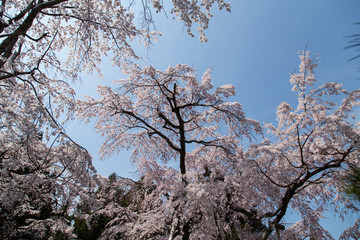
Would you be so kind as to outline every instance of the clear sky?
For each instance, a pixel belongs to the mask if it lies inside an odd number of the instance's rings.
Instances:
[[[321,62],[315,73],[318,80],[318,84],[335,81],[343,84],[345,88],[350,90],[360,87],[360,72],[356,72],[360,64],[360,59],[351,62],[347,60],[359,53],[354,50],[344,50],[350,39],[345,37],[353,34],[360,33],[360,25],[353,24],[360,21],[360,0],[233,0],[231,13],[214,11],[214,17],[210,23],[210,27],[206,32],[208,43],[199,43],[198,36],[191,38],[187,33],[181,22],[174,21],[169,14],[170,10],[165,8],[170,18],[161,13],[155,17],[155,23],[157,27],[163,34],[159,42],[155,43],[150,49],[136,47],[137,53],[148,59],[144,65],[150,64],[163,71],[167,66],[179,63],[185,63],[197,69],[199,78],[208,67],[213,68],[214,84],[219,85],[230,83],[236,87],[237,96],[230,100],[243,104],[246,115],[259,121],[275,122],[276,106],[284,100],[294,104],[296,99],[290,90],[289,73],[297,71],[299,62],[298,50],[303,50],[306,44],[313,55],[319,54]],[[77,121],[67,125],[67,132],[80,144],[87,148],[93,157],[94,164],[99,173],[106,176],[113,172],[125,177],[136,178],[135,169],[131,167],[128,151],[121,153],[103,161],[99,161],[98,150],[103,138],[96,134],[91,124],[85,126]],[[96,85],[109,85],[112,80],[123,78],[120,71],[105,60],[102,65],[104,70],[104,80],[95,75],[83,77],[83,83],[75,85],[80,100],[84,94],[94,96]]]
[[[360,32],[360,25],[353,24],[359,21],[360,0],[237,0],[232,3],[232,13],[214,11],[214,16],[206,32],[208,39],[208,43],[200,43],[197,37],[191,38],[187,33],[181,22],[175,21],[160,13],[155,20],[157,27],[164,35],[149,50],[142,47],[136,47],[137,53],[147,59],[144,65],[152,65],[159,69],[164,70],[167,66],[179,63],[185,63],[195,68],[198,72],[199,78],[208,67],[213,68],[214,84],[219,85],[230,83],[236,87],[237,95],[232,101],[237,101],[243,104],[246,115],[259,121],[275,122],[275,114],[276,108],[280,102],[285,101],[295,103],[295,95],[290,91],[289,74],[298,70],[299,59],[297,50],[303,50],[307,44],[313,56],[319,54],[321,63],[316,70],[316,75],[319,84],[334,81],[341,83],[348,89],[360,88],[360,72],[356,71],[360,65],[360,61],[347,61],[358,53],[354,49],[344,50],[350,39],[345,37]],[[101,174],[107,175],[115,171],[122,176],[134,177],[125,166],[128,161],[128,154],[122,154],[118,157],[114,156],[115,162],[108,160],[99,162],[97,153],[102,140],[95,134],[91,125],[75,122],[67,126],[67,132],[92,153],[95,166]],[[105,58],[102,66],[104,73],[104,80],[95,75],[89,76],[84,75],[81,83],[76,84],[77,97],[80,99],[85,95],[95,96],[97,85],[110,85],[113,80],[125,77],[118,68],[112,66]]]

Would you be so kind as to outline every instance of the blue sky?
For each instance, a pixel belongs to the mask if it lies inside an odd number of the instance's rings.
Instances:
[[[153,65],[157,68],[164,70],[167,66],[179,63],[185,63],[195,68],[198,72],[199,78],[208,67],[213,68],[214,84],[219,85],[230,83],[236,87],[237,96],[230,100],[243,104],[246,115],[259,121],[274,122],[276,118],[275,114],[276,108],[283,100],[296,104],[296,98],[290,90],[289,73],[297,71],[299,62],[298,51],[304,49],[306,45],[313,55],[319,54],[321,63],[316,70],[318,84],[335,81],[343,84],[346,89],[354,89],[360,87],[360,72],[356,72],[360,64],[360,60],[351,62],[347,60],[356,55],[354,50],[344,50],[350,39],[345,37],[355,33],[360,33],[360,25],[353,24],[360,21],[358,13],[360,9],[360,0],[237,0],[232,3],[232,12],[214,11],[214,16],[206,32],[208,39],[208,43],[199,43],[197,36],[193,38],[187,35],[186,30],[181,22],[175,21],[161,13],[155,16],[155,23],[164,36],[149,49],[134,45],[138,54],[146,59],[143,65]],[[114,171],[123,176],[134,177],[128,164],[128,153],[122,153],[118,156],[114,156],[109,160],[99,162],[97,153],[102,140],[94,131],[91,124],[85,125],[79,122],[73,122],[66,127],[69,134],[92,153],[95,166],[101,174],[108,175]],[[118,68],[112,66],[108,59],[104,59],[102,66],[104,73],[103,80],[96,75],[83,76],[83,81],[75,85],[79,100],[85,95],[95,96],[97,85],[110,85],[113,80],[125,77]]]
[[[197,69],[199,78],[208,67],[213,68],[214,84],[219,85],[230,83],[236,87],[237,96],[230,100],[243,104],[246,115],[259,121],[275,122],[275,113],[277,105],[284,100],[294,104],[296,99],[290,90],[289,73],[297,71],[299,62],[298,51],[304,49],[306,45],[313,55],[319,54],[321,62],[316,71],[318,84],[335,81],[343,84],[345,88],[349,90],[359,88],[360,84],[360,72],[356,72],[360,64],[360,60],[351,62],[347,60],[356,55],[355,50],[344,50],[350,39],[345,37],[360,32],[360,25],[355,25],[354,22],[360,22],[360,0],[234,0],[232,4],[232,13],[214,11],[214,17],[210,23],[210,27],[206,32],[208,43],[199,43],[198,36],[192,38],[188,35],[182,23],[173,20],[160,13],[155,18],[155,23],[157,27],[163,34],[159,42],[155,43],[150,50],[134,45],[139,55],[147,58],[145,65],[153,65],[157,68],[164,70],[167,66],[179,63],[185,63]],[[102,139],[95,131],[90,124],[86,126],[79,122],[74,122],[67,125],[67,131],[75,140],[89,150],[93,157],[94,164],[99,173],[106,176],[113,172],[125,177],[137,177],[129,161],[129,152],[124,152],[100,162],[98,152]],[[103,80],[95,75],[83,77],[83,82],[75,86],[80,99],[85,95],[95,95],[96,85],[109,85],[112,80],[123,78],[119,69],[115,68],[105,59],[102,65],[105,76]],[[165,9],[169,15],[170,9]]]

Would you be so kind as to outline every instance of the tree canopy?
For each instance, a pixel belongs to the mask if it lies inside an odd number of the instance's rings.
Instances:
[[[149,27],[142,28],[136,27],[130,6],[135,2],[129,1],[127,6],[118,1],[107,1],[101,2],[90,0],[36,0],[28,1],[20,0],[10,1],[2,0],[0,4],[0,89],[1,93],[0,104],[0,133],[1,200],[0,204],[1,226],[0,238],[11,239],[20,238],[45,239],[54,236],[73,236],[71,224],[67,217],[73,213],[79,200],[88,201],[97,188],[91,157],[85,149],[71,139],[62,124],[72,118],[75,105],[74,92],[69,83],[78,79],[79,73],[85,70],[102,72],[98,65],[103,54],[112,53],[114,64],[121,66],[126,62],[138,58],[129,42],[138,38],[148,44],[160,34]],[[193,23],[197,25],[203,40],[205,39],[203,30],[208,26],[211,6],[216,2],[220,8],[230,9],[228,4],[221,0],[186,3],[174,0],[172,12],[187,26],[190,35]],[[158,11],[162,8],[158,1],[141,1],[144,5],[143,18],[145,24],[151,22],[151,5]]]
[[[269,239],[332,239],[331,235],[318,223],[328,206],[337,209],[344,207],[348,211],[358,211],[358,205],[338,192],[343,189],[342,181],[350,169],[359,165],[359,144],[360,133],[356,109],[360,104],[360,90],[346,91],[340,84],[333,82],[317,86],[314,71],[318,63],[307,50],[300,53],[299,72],[289,76],[293,91],[297,97],[297,106],[282,102],[277,109],[277,125],[261,123],[246,116],[240,103],[231,100],[236,94],[234,86],[230,84],[214,87],[210,68],[199,78],[195,69],[185,64],[178,64],[161,71],[152,66],[141,66],[135,61],[141,58],[134,50],[131,43],[135,38],[148,45],[162,34],[153,27],[153,14],[165,11],[163,3],[157,0],[142,0],[140,15],[142,26],[136,24],[132,7],[136,1],[52,0],[1,0],[0,5],[0,190],[0,239]],[[95,129],[106,138],[100,150],[104,158],[125,149],[132,149],[131,160],[139,171],[139,179],[124,178],[114,173],[107,178],[97,174],[88,151],[75,142],[63,125],[72,118],[96,122]],[[223,0],[173,0],[170,13],[183,22],[188,34],[192,37],[195,24],[204,43],[213,5],[230,12],[230,5]],[[127,78],[116,81],[117,89],[106,86],[98,86],[98,96],[75,102],[75,92],[68,83],[78,80],[80,73],[84,71],[101,73],[100,65],[103,55],[111,55],[113,64],[122,69]],[[359,221],[355,221],[354,226],[343,232],[342,239],[360,238]],[[283,218],[290,209],[300,215],[300,220],[289,226]],[[350,189],[356,189],[353,178],[349,178]]]
[[[298,98],[298,105],[294,107],[285,102],[280,104],[277,111],[278,126],[265,125],[272,137],[248,146],[241,144],[240,138],[262,133],[259,123],[244,116],[239,103],[225,102],[224,98],[236,94],[232,85],[225,85],[212,90],[210,70],[206,71],[201,80],[197,80],[194,70],[185,65],[170,67],[163,72],[150,67],[141,68],[134,66],[126,70],[130,78],[117,81],[120,87],[117,92],[106,86],[99,86],[100,99],[89,98],[79,102],[79,117],[86,119],[97,118],[97,131],[107,137],[101,151],[105,155],[131,147],[133,148],[132,160],[136,163],[146,185],[155,185],[154,190],[145,195],[142,211],[136,213],[132,230],[126,230],[125,225],[117,226],[123,231],[135,234],[126,235],[128,239],[182,239],[240,239],[244,238],[267,239],[273,235],[288,238],[295,235],[300,237],[315,236],[322,239],[332,236],[320,226],[319,221],[326,205],[342,203],[357,209],[347,198],[338,198],[337,194],[342,185],[340,180],[352,164],[359,164],[359,129],[353,121],[353,108],[359,106],[360,90],[348,92],[336,83],[327,83],[317,88],[313,87],[315,80],[314,70],[317,64],[306,51],[300,55],[299,73],[291,74],[290,81]],[[290,208],[298,213],[302,219],[286,229],[282,221]],[[339,103],[330,100],[332,95],[343,95],[343,101]],[[171,165],[172,160],[180,164],[176,169]]]

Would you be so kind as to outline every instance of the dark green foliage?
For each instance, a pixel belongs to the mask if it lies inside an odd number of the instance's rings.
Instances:
[[[75,222],[73,226],[74,228],[74,232],[76,235],[78,240],[79,239],[91,239],[90,237],[90,233],[86,223],[86,220],[82,219],[75,219]]]
[[[350,36],[348,36],[351,40],[349,41],[349,45],[344,48],[346,49],[353,48],[357,53],[360,49],[360,34],[354,34]],[[355,56],[348,60],[350,61],[354,60],[360,57],[360,54],[356,54],[356,56]],[[354,23],[356,24],[360,24],[360,22],[356,22],[358,23]]]
[[[360,167],[353,167],[352,169],[351,167],[350,173],[345,177],[344,181],[345,193],[347,194],[358,201],[360,201]]]
[[[109,183],[113,183],[119,179],[119,177],[115,172],[111,174],[110,174],[108,178],[108,180],[111,182]]]
[[[74,232],[76,235],[78,240],[95,240],[99,238],[102,233],[105,229],[106,224],[111,220],[109,216],[99,215],[101,216],[97,216],[97,218],[92,219],[90,223],[90,228],[88,228],[86,221],[83,219],[75,219],[74,228]]]
[[[69,240],[69,239],[68,235],[67,235],[60,231],[57,231],[53,239],[56,240]]]

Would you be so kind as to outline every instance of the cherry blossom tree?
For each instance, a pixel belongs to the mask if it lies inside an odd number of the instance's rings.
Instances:
[[[221,186],[226,186],[223,179],[235,163],[241,137],[250,137],[253,132],[260,132],[259,122],[245,118],[240,104],[235,102],[224,102],[224,98],[234,95],[235,91],[233,85],[220,86],[212,93],[211,75],[210,70],[206,71],[200,83],[196,78],[195,71],[186,65],[178,65],[168,68],[163,72],[150,67],[141,68],[135,65],[126,70],[130,78],[117,81],[121,85],[118,92],[104,86],[99,87],[100,100],[96,100],[90,97],[85,101],[78,101],[78,113],[81,118],[86,119],[97,118],[96,129],[107,138],[101,149],[104,157],[122,149],[133,148],[132,159],[140,171],[145,184],[150,185],[155,184],[156,188],[146,195],[136,221],[127,239],[162,239],[167,235],[170,240],[180,236],[184,239],[192,239],[206,235],[213,234],[219,235],[216,231],[212,233],[208,232],[211,227],[215,227],[226,216],[216,219],[217,211],[222,211],[219,199],[225,195],[224,191],[217,192]],[[206,197],[208,205],[199,203]],[[205,193],[205,189],[211,191],[214,195]],[[174,161],[178,163],[178,167],[172,167]],[[203,220],[209,218],[208,222]],[[202,226],[205,221],[207,225]]]
[[[90,70],[97,69],[103,55],[109,53],[113,54],[113,62],[120,67],[124,60],[137,57],[130,44],[131,39],[139,38],[148,42],[160,34],[148,28],[138,28],[134,22],[134,14],[131,7],[135,5],[135,0],[125,1],[105,1],[101,3],[93,0],[42,0],[26,1],[22,0],[10,1],[2,0],[0,14],[1,21],[0,26],[0,58],[1,79],[18,76],[31,75],[37,79],[47,77],[45,69],[52,68],[65,74],[71,80],[75,78],[81,70],[86,69]],[[213,1],[205,0],[199,1],[172,1],[173,5],[171,12],[186,25],[189,34],[193,36],[192,29],[193,24],[197,24],[201,40],[205,40],[204,30],[208,27],[211,16],[211,8],[216,2],[219,8],[230,11],[230,5],[222,0]],[[143,12],[143,19],[148,25],[152,20],[151,14],[153,9],[159,12],[163,7],[159,0],[142,0]],[[69,54],[65,65],[59,58],[57,53],[62,50]]]
[[[90,175],[95,171],[91,163],[91,158],[87,151],[75,143],[64,134],[63,130],[52,117],[51,109],[43,106],[44,102],[38,98],[44,98],[48,95],[53,95],[55,100],[63,97],[62,92],[37,92],[32,84],[18,82],[14,79],[9,78],[2,81],[1,86],[0,111],[1,115],[0,122],[0,217],[1,238],[8,239],[43,239],[57,232],[71,236],[71,231],[70,223],[66,221],[65,216],[71,212],[79,197],[87,196],[93,185]]]
[[[101,150],[104,157],[122,149],[133,149],[132,159],[137,166],[145,183],[156,187],[146,193],[130,225],[119,224],[107,229],[107,237],[114,233],[123,233],[129,239],[301,239],[309,238],[332,239],[331,235],[318,223],[329,205],[342,215],[358,208],[350,200],[339,193],[342,187],[342,180],[348,169],[359,164],[359,138],[360,134],[354,109],[359,106],[360,90],[349,92],[336,83],[328,83],[316,88],[314,70],[316,64],[307,51],[300,55],[300,72],[291,75],[290,82],[299,99],[296,109],[284,102],[280,104],[277,111],[278,126],[267,124],[268,133],[261,143],[242,146],[240,139],[261,132],[258,122],[245,118],[240,104],[224,102],[223,98],[236,94],[231,84],[219,87],[212,93],[211,75],[209,69],[203,76],[201,82],[197,82],[194,70],[185,65],[170,66],[164,73],[151,67],[140,68],[136,66],[126,70],[130,77],[119,81],[120,87],[116,92],[109,87],[99,86],[100,100],[90,98],[79,102],[79,116],[84,119],[97,118],[96,129],[107,138]],[[358,221],[344,233],[341,239],[359,238]],[[297,212],[301,219],[291,226],[283,219],[289,210]],[[341,104],[335,101],[343,97]]]
[[[135,18],[131,8],[136,2],[131,0],[125,5],[120,1],[68,0],[1,0],[0,5],[0,113],[0,170],[1,192],[0,209],[2,234],[0,238],[48,238],[58,232],[71,238],[71,225],[64,217],[73,211],[79,198],[87,198],[88,193],[94,186],[92,176],[94,172],[89,154],[66,134],[63,123],[73,117],[75,91],[67,83],[78,79],[79,73],[85,70],[102,72],[98,67],[102,57],[110,52],[114,64],[121,66],[126,62],[138,58],[129,42],[138,38],[147,44],[161,34],[148,27],[137,27],[134,22]],[[197,25],[202,40],[205,40],[204,31],[209,23],[211,6],[217,3],[219,7],[230,10],[230,6],[222,0],[214,1],[205,0],[200,3],[196,1],[173,1],[172,13],[184,22],[190,35],[193,24]],[[152,9],[159,12],[164,8],[158,0],[142,0],[144,24],[151,22]]]
[[[136,0],[122,1],[67,0],[1,0],[0,5],[0,183],[0,238],[10,239],[27,238],[31,239],[74,238],[74,227],[68,217],[74,213],[79,220],[84,216],[88,226],[104,217],[104,232],[99,234],[101,239],[256,239],[331,238],[330,234],[320,226],[319,221],[328,205],[338,210],[339,203],[347,211],[358,210],[352,201],[338,194],[342,180],[349,169],[359,165],[359,128],[354,110],[359,104],[360,90],[349,92],[336,83],[327,83],[316,89],[314,71],[316,65],[307,51],[301,54],[300,72],[291,75],[292,90],[297,93],[298,105],[294,109],[287,103],[280,104],[277,111],[278,126],[267,124],[270,137],[257,144],[250,144],[253,135],[261,134],[260,123],[246,118],[239,103],[223,100],[236,94],[232,85],[226,85],[213,89],[210,69],[198,81],[194,69],[180,64],[162,71],[149,67],[141,68],[131,62],[138,58],[131,45],[132,40],[139,39],[148,45],[161,34],[152,27],[152,14],[164,11],[165,6],[159,0],[141,0],[143,26],[139,27],[134,23],[135,16],[132,10]],[[63,123],[72,118],[75,109],[74,92],[68,83],[76,79],[82,71],[102,71],[98,67],[102,57],[110,53],[114,64],[124,69],[129,78],[118,81],[118,91],[104,86],[99,87],[100,100],[90,98],[77,104],[79,117],[87,120],[97,118],[96,129],[107,138],[101,149],[103,158],[124,149],[133,149],[132,159],[139,169],[141,180],[137,182],[120,178],[113,181],[93,176],[95,171],[88,152],[72,140],[63,127]],[[201,42],[206,40],[204,30],[208,27],[212,5],[217,4],[220,9],[230,10],[229,4],[222,0],[180,1],[173,0],[171,13],[184,23],[189,34],[193,36],[192,27],[197,24]],[[359,220],[342,235],[341,239],[360,238]],[[289,227],[283,219],[290,208],[298,213],[302,219]],[[90,214],[80,210],[88,206]],[[340,103],[335,102],[341,95],[344,100]]]
[[[255,189],[247,197],[257,202],[257,214],[267,226],[261,239],[267,239],[274,230],[278,238],[285,239],[313,237],[319,239],[332,239],[329,233],[319,225],[319,221],[322,217],[326,207],[330,205],[336,209],[341,205],[351,209],[357,209],[352,202],[340,195],[342,179],[349,168],[359,164],[359,144],[360,133],[355,108],[359,106],[360,94],[359,90],[348,92],[337,83],[327,83],[317,88],[312,87],[315,82],[314,68],[318,65],[310,56],[309,52],[301,52],[300,72],[291,75],[290,82],[293,86],[292,91],[297,92],[298,102],[297,108],[292,108],[289,103],[284,102],[280,104],[277,110],[277,127],[270,124],[266,126],[269,132],[273,137],[266,139],[260,144],[252,145],[247,152],[244,163],[247,167],[247,176],[243,176],[237,181],[242,182],[243,177],[251,177],[252,181],[242,185],[238,191],[246,192],[251,188]],[[286,213],[290,208],[295,211],[301,216],[301,220],[286,229],[283,221]],[[345,96],[339,105],[334,99],[339,99],[338,95]]]

